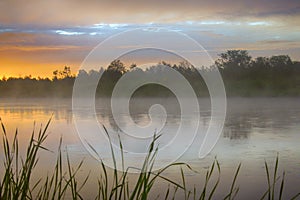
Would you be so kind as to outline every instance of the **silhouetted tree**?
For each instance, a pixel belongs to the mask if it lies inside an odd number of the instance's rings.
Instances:
[[[120,72],[122,74],[126,73],[127,70],[126,69],[125,65],[119,60],[115,60],[111,62],[107,69],[111,71]]]
[[[217,59],[215,63],[217,67],[226,69],[227,68],[234,68],[239,67],[243,68],[244,67],[248,67],[250,63],[251,59],[251,57],[246,50],[229,50],[225,53],[221,53],[219,56],[221,57]]]
[[[198,70],[202,73],[211,73],[217,68],[219,69],[225,84],[226,91],[228,96],[267,96],[300,95],[300,62],[294,61],[287,55],[279,55],[268,57],[259,57],[252,59],[248,52],[244,50],[230,50],[224,53],[221,53],[216,61],[214,66],[198,69],[186,61],[174,64],[171,64],[163,61],[155,65],[149,67],[143,70],[134,63],[127,68],[120,60],[115,60],[105,69],[101,68],[99,71],[91,70],[88,72],[84,70],[79,71],[77,77],[85,82],[84,88],[89,89],[91,82],[100,80],[95,95],[109,97],[119,79],[126,73],[130,73],[133,82],[147,74],[153,75],[157,77],[164,77],[164,81],[175,82],[168,75],[167,66],[181,73],[189,82],[198,96],[205,96],[209,95],[206,85]],[[34,78],[30,76],[15,78],[10,77],[8,78],[3,77],[0,81],[0,97],[71,97],[73,86],[76,76],[72,75],[71,68],[66,66],[61,70],[57,70],[53,71],[53,77],[51,81],[49,78]],[[140,88],[135,95],[140,96],[172,96],[172,92],[165,88],[154,84],[149,84]]]
[[[65,65],[63,70],[57,70],[53,71],[53,80],[61,79],[70,78],[72,77],[71,68],[67,66],[66,67]]]

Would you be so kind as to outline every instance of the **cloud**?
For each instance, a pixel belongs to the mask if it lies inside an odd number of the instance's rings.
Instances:
[[[73,30],[73,32],[61,30],[56,30],[55,33],[62,35],[82,35],[86,33],[83,32],[74,32]]]
[[[49,52],[50,51],[67,51],[84,50],[90,50],[90,48],[84,48],[77,46],[66,46],[62,45],[50,46],[2,46],[4,45],[0,46],[0,51],[9,51],[7,52],[16,51],[33,51],[38,52],[45,51]]]
[[[300,48],[300,40],[282,40],[276,39],[278,40],[266,40],[255,42],[258,44],[259,44],[267,49],[281,49],[279,50],[287,49],[291,49]]]
[[[106,23],[116,27],[120,24],[129,23],[173,23],[181,21],[203,21],[207,23],[219,21],[234,21],[241,18],[249,20],[255,19],[276,18],[279,16],[281,18],[295,16],[299,17],[300,13],[299,0],[274,0],[270,1],[252,0],[242,0],[238,1],[234,0],[212,0],[208,1],[204,0],[190,0],[186,1],[176,0],[167,0],[163,1],[159,0],[147,1],[133,0],[129,1],[113,0],[109,1],[99,0],[89,0],[85,1],[77,0],[55,0],[49,1],[29,0],[25,1],[11,0],[2,0],[0,3],[0,21],[4,24],[14,24],[23,25],[27,24],[46,25],[82,25]]]

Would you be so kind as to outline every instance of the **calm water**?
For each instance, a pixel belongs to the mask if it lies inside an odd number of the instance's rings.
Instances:
[[[286,184],[284,196],[288,198],[300,191],[300,98],[230,98],[228,102],[227,115],[223,132],[218,142],[211,153],[204,159],[198,159],[199,141],[202,137],[200,132],[195,141],[179,160],[189,163],[195,170],[200,171],[200,175],[186,170],[188,187],[202,186],[203,173],[212,162],[216,155],[221,165],[221,184],[217,192],[217,198],[225,195],[229,190],[233,175],[238,163],[243,163],[237,183],[240,187],[237,199],[251,199],[260,197],[266,190],[267,185],[263,161],[267,160],[272,167],[277,154],[279,152],[280,164],[279,162],[280,172],[286,170]],[[55,152],[58,146],[59,137],[63,137],[63,144],[75,166],[80,160],[85,159],[85,163],[79,175],[84,176],[90,173],[97,174],[99,163],[91,157],[81,142],[74,126],[70,99],[49,100],[41,99],[0,99],[0,116],[5,124],[8,131],[12,136],[17,126],[19,133],[20,142],[24,149],[33,128],[34,121],[36,122],[35,130],[39,129],[40,123],[45,124],[53,113],[53,118],[49,131],[49,137],[45,145]],[[149,123],[148,110],[152,104],[157,103],[164,105],[168,114],[165,125],[162,131],[163,135],[161,143],[163,145],[172,139],[181,119],[189,122],[191,127],[196,123],[195,117],[200,114],[196,112],[181,118],[178,102],[174,99],[138,99],[130,103],[131,116],[134,122],[142,126]],[[138,152],[145,150],[145,143],[134,143],[121,135],[112,116],[107,99],[97,99],[96,110],[98,121],[105,125],[112,134],[118,132],[121,136],[125,150]],[[38,168],[35,172],[35,178],[51,170],[55,159],[55,153],[41,152]],[[201,124],[204,128],[208,125],[210,117],[210,103],[208,99],[199,99]],[[172,154],[178,153],[176,146],[181,145],[179,142],[171,147],[157,158],[158,163],[168,162]],[[88,198],[96,194],[94,175],[83,192]],[[177,168],[172,168],[164,174],[175,180],[181,180]],[[163,182],[159,182],[155,188],[158,193],[164,194],[165,190]],[[119,114],[120,120],[126,127],[130,116]],[[133,166],[141,162],[141,157],[136,156],[129,159]],[[78,117],[87,121],[91,120],[89,114],[83,111]],[[105,160],[109,160],[109,154],[103,156]],[[185,127],[189,136],[189,127]],[[99,150],[105,151],[100,145]],[[181,136],[183,142],[185,136]],[[1,160],[3,155],[1,152]]]

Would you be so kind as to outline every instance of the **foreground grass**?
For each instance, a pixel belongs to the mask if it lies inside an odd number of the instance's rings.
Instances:
[[[43,144],[47,137],[47,130],[51,120],[49,120],[44,129],[40,128],[37,134],[33,131],[28,145],[24,159],[19,154],[18,129],[15,133],[12,142],[9,141],[5,127],[0,119],[3,134],[2,141],[4,157],[3,164],[3,173],[0,177],[0,199],[14,200],[19,199],[84,199],[80,192],[89,179],[89,175],[83,180],[78,181],[77,175],[82,166],[83,162],[82,160],[75,169],[71,164],[68,154],[66,154],[66,169],[63,169],[63,157],[61,147],[62,142],[60,139],[60,144],[58,150],[58,154],[54,168],[51,175],[47,175],[39,179],[34,183],[31,182],[32,173],[38,162],[38,152],[41,150],[49,151]],[[160,136],[155,134],[148,149],[148,153],[144,160],[144,162],[137,179],[134,183],[129,183],[128,174],[128,169],[123,168],[122,172],[116,170],[117,165],[115,155],[111,145],[111,150],[112,158],[115,165],[112,176],[107,175],[109,170],[101,161],[99,168],[101,175],[98,181],[98,187],[95,199],[113,199],[117,200],[124,199],[135,200],[140,200],[148,199],[153,187],[158,180],[165,181],[168,188],[163,196],[156,196],[160,199],[175,199],[178,195],[177,191],[180,190],[184,193],[184,199],[197,199],[202,200],[215,198],[216,191],[219,185],[221,170],[219,162],[215,160],[207,171],[204,178],[202,188],[195,187],[191,190],[187,189],[183,168],[193,171],[189,165],[185,163],[173,163],[160,170],[153,172],[153,167],[158,150],[156,142]],[[279,178],[277,174],[278,170],[278,156],[273,171],[271,170],[265,161],[266,174],[268,187],[267,191],[262,195],[261,199],[282,199],[285,180],[285,173]],[[230,200],[235,198],[240,188],[235,185],[242,164],[239,164],[233,177],[231,185],[227,195],[222,198]],[[173,181],[167,177],[163,176],[163,172],[174,166],[179,166],[182,180],[178,182]],[[276,192],[276,184],[280,184],[280,191]],[[213,183],[212,176],[217,175],[217,178]],[[291,199],[299,198],[299,193]],[[104,126],[108,138],[110,138],[108,133]],[[122,151],[122,143],[120,142],[120,147]]]

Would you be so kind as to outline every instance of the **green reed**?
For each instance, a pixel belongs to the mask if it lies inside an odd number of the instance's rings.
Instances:
[[[261,200],[265,199],[272,200],[276,199],[281,200],[283,197],[283,192],[285,181],[285,171],[283,171],[282,176],[278,176],[279,160],[279,158],[278,153],[275,162],[275,164],[273,172],[273,176],[271,176],[271,170],[267,162],[265,160],[265,167],[267,180],[268,188],[261,198]],[[278,196],[276,196],[276,187],[278,182],[280,182],[280,188],[278,192]],[[299,193],[292,197],[291,200],[297,199],[300,195],[300,191]]]

